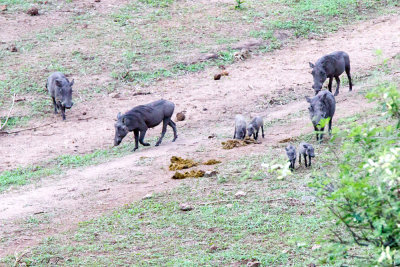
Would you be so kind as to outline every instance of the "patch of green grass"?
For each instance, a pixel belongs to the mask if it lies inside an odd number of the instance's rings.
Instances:
[[[27,116],[12,116],[14,117],[9,117],[5,128],[4,129],[4,130],[8,130],[18,126],[22,126],[26,124],[29,120],[30,118]],[[5,123],[6,117],[0,117],[0,124],[2,125]]]
[[[49,176],[55,174],[59,172],[56,168],[52,168],[37,166],[32,167],[24,168],[19,168],[14,170],[8,171],[4,171],[0,173],[0,192],[5,190],[12,186],[19,186],[28,184],[39,180],[43,177]]]

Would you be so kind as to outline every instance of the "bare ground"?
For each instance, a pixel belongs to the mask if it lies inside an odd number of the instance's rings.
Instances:
[[[187,121],[177,123],[179,138],[174,144],[166,137],[160,147],[143,148],[130,155],[100,165],[70,170],[61,177],[45,178],[38,184],[23,187],[0,195],[0,239],[4,239],[6,246],[0,247],[0,257],[37,243],[44,237],[74,227],[77,222],[93,218],[122,205],[140,199],[149,192],[160,192],[178,185],[179,181],[170,180],[172,174],[168,169],[169,160],[172,155],[205,159],[216,158],[226,161],[242,157],[245,153],[262,152],[272,146],[283,150],[283,140],[312,132],[307,113],[299,117],[293,116],[282,126],[273,126],[268,129],[262,144],[249,146],[233,150],[222,150],[220,145],[221,139],[208,139],[209,135],[213,133],[229,136],[233,134],[232,119],[237,112],[249,117],[258,114],[267,116],[267,121],[287,117],[307,109],[303,96],[312,94],[308,62],[315,61],[322,55],[335,50],[344,50],[350,54],[353,75],[365,73],[378,63],[375,53],[376,48],[382,50],[386,58],[400,53],[400,19],[396,16],[386,16],[375,20],[357,24],[322,40],[303,41],[273,53],[255,57],[228,67],[229,75],[218,81],[211,79],[217,70],[212,69],[175,80],[165,80],[147,88],[151,95],[134,96],[128,91],[123,91],[119,100],[107,96],[79,104],[67,113],[67,121],[63,123],[58,116],[52,115],[44,121],[33,123],[39,125],[54,121],[52,125],[14,135],[2,136],[0,140],[1,153],[0,158],[0,169],[9,169],[19,165],[26,166],[64,154],[83,153],[111,146],[114,134],[113,123],[118,111],[125,111],[136,105],[163,98],[176,102],[176,111],[186,110]],[[356,85],[350,94],[346,85],[341,87],[335,120],[368,110],[372,106],[357,91],[363,89]],[[23,227],[21,222],[30,216],[42,216],[47,215],[48,222],[29,229]],[[294,95],[299,99],[286,105],[267,108],[273,99],[286,100]],[[148,137],[159,135],[160,126],[148,132]],[[123,142],[132,142],[129,137]]]

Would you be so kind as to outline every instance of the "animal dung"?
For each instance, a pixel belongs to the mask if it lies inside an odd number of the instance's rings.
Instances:
[[[176,115],[176,119],[177,121],[181,121],[185,120],[185,114],[182,112],[178,112]]]
[[[240,147],[245,146],[249,144],[260,144],[260,142],[259,142],[253,138],[248,136],[246,136],[243,140],[231,139],[227,140],[226,142],[222,142],[222,148],[225,149],[232,149],[236,147]]]
[[[183,179],[191,177],[196,178],[203,177],[205,173],[203,170],[191,170],[191,171],[183,173],[177,172],[172,176],[172,179]]]
[[[222,162],[214,159],[211,159],[209,160],[205,162],[204,161],[204,165],[212,165],[221,163]]]
[[[30,16],[35,16],[39,15],[39,13],[38,8],[34,7],[31,7],[31,8],[27,10],[27,14],[32,15]]]
[[[184,159],[180,157],[174,156],[172,156],[170,160],[171,162],[170,167],[169,165],[169,170],[173,171],[178,170],[187,169],[191,167],[197,166],[199,164],[189,159]],[[172,178],[175,179],[183,179],[181,178]]]
[[[169,165],[169,170],[173,171],[176,171],[175,173],[172,177],[172,179],[183,179],[191,177],[197,178],[200,177],[209,177],[216,176],[218,172],[214,171],[206,171],[208,172],[201,170],[193,170],[182,173],[178,172],[176,170],[188,169],[189,168],[200,165],[212,165],[217,164],[222,162],[215,159],[212,159],[208,160],[203,163],[194,161],[189,159],[184,159],[180,157],[174,156],[172,156],[170,160],[171,162],[170,167]]]
[[[214,80],[220,80],[221,78],[221,74],[219,73],[214,75]]]

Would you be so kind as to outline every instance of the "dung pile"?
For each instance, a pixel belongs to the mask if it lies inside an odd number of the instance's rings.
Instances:
[[[214,159],[211,159],[203,163],[205,165],[212,165],[221,163],[222,162]]]
[[[180,157],[174,156],[172,156],[170,160],[171,162],[170,167],[169,165],[169,170],[174,171],[174,170],[178,170],[187,169],[198,165],[198,163],[197,163],[192,160],[188,159],[184,159]]]
[[[184,179],[190,177],[202,177],[204,176],[206,172],[202,170],[193,170],[186,172],[182,173],[178,172],[176,170],[188,169],[189,168],[200,165],[212,165],[217,164],[222,162],[215,159],[210,159],[204,162],[205,163],[197,162],[196,162],[190,159],[184,159],[180,157],[174,156],[172,156],[170,160],[171,162],[170,167],[169,165],[169,170],[173,171],[176,171],[172,178],[173,179]]]
[[[231,139],[221,143],[223,149],[232,149],[236,147],[240,147],[245,146],[249,144],[261,144],[253,138],[251,137],[246,136],[243,140]]]
[[[199,177],[203,177],[205,173],[203,170],[191,170],[191,171],[183,173],[175,172],[175,173],[172,177],[172,179],[184,179],[190,177],[198,178]]]

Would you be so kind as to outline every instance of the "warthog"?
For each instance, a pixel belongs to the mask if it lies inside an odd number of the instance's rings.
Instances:
[[[321,119],[325,119],[329,118],[329,133],[331,133],[332,124],[332,120],[335,112],[335,108],[336,104],[335,99],[331,92],[324,90],[326,91],[320,91],[317,95],[312,98],[306,96],[306,100],[310,103],[309,110],[310,117],[312,121],[315,131],[317,131],[316,135],[317,141],[322,141],[324,129],[325,125],[320,125]]]
[[[246,135],[246,123],[245,118],[241,115],[239,114],[235,116],[235,130],[234,134],[233,139],[244,139]]]
[[[299,165],[301,165],[301,159],[302,155],[304,158],[306,168],[308,166],[312,166],[311,165],[311,158],[315,157],[314,150],[313,146],[310,144],[303,142],[301,142],[299,146]],[[309,159],[309,162],[307,166],[307,164],[307,155]]]
[[[312,68],[312,72],[314,83],[312,87],[315,91],[316,96],[322,88],[323,84],[328,77],[329,79],[328,88],[331,93],[332,91],[332,81],[334,77],[336,81],[336,90],[334,95],[337,96],[339,93],[340,80],[339,77],[345,70],[349,81],[349,91],[352,91],[352,82],[350,72],[350,62],[349,55],[342,51],[337,51],[330,54],[326,55],[321,58],[315,64],[309,62],[310,67]]]
[[[156,144],[156,147],[160,145],[166,132],[167,124],[173,129],[174,135],[173,143],[177,138],[176,124],[171,119],[172,113],[173,115],[175,104],[166,100],[159,100],[148,104],[137,106],[124,114],[118,113],[117,117],[117,121],[115,124],[115,132],[114,145],[118,147],[122,140],[129,132],[134,131],[135,145],[134,152],[138,147],[138,142],[144,146],[150,146],[150,144],[143,141],[147,130],[156,126],[163,122],[162,132],[160,137]]]
[[[54,109],[55,114],[57,114],[59,109],[61,110],[61,114],[64,121],[66,119],[65,114],[65,109],[69,109],[73,106],[72,97],[72,85],[75,83],[73,79],[70,83],[63,73],[59,72],[53,72],[48,78],[46,85],[47,90],[50,94],[53,101]]]
[[[263,121],[262,117],[258,117],[260,116],[256,117],[248,124],[247,129],[247,135],[250,137],[252,134],[254,138],[256,141],[258,138],[259,129],[261,128],[262,132],[262,136],[264,139]]]
[[[289,159],[290,164],[289,168],[294,171],[296,159],[296,150],[294,146],[290,144],[285,148],[286,152],[286,153]]]

